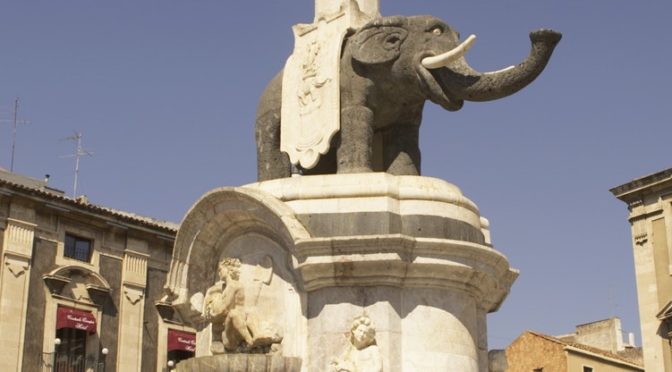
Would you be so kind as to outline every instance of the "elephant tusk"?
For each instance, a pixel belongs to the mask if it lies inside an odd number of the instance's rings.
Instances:
[[[475,40],[476,36],[472,34],[462,43],[458,46],[449,51],[444,53],[440,55],[423,58],[421,62],[424,67],[430,69],[434,69],[444,67],[459,58],[462,57],[471,46]]]
[[[516,67],[512,65],[505,68],[495,71],[486,72],[482,75],[492,75],[500,73],[505,72],[507,71],[515,68]]]

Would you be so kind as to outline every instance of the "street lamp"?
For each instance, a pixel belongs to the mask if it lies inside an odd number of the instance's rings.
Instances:
[[[100,368],[102,365],[102,372],[105,372],[106,366],[106,356],[108,355],[109,351],[109,349],[105,347],[104,346],[101,350],[102,358],[101,357],[102,361],[99,364],[99,372],[100,372],[101,368]]]
[[[54,350],[52,354],[52,359],[51,370],[54,371],[55,371],[55,364],[56,358],[57,348],[61,343],[61,339],[57,337],[57,338],[54,339]]]
[[[173,370],[174,365],[175,367],[175,362],[173,360],[169,360],[167,364],[168,366],[169,371],[172,370]]]

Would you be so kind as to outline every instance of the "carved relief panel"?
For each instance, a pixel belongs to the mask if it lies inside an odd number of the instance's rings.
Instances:
[[[303,346],[302,335],[304,330],[301,302],[287,253],[279,244],[261,234],[249,233],[224,244],[219,250],[220,255],[213,269],[216,273],[211,280],[212,284],[203,292],[198,292],[191,297],[191,307],[202,309],[202,320],[208,325],[203,331],[202,339],[210,342],[209,350],[200,350],[209,354],[230,353],[275,353],[287,356],[298,355]]]

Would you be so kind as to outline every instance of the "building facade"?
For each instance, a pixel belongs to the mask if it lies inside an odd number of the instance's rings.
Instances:
[[[637,286],[640,321],[644,354],[644,362],[647,372],[659,372],[672,371],[672,351],[671,347],[672,329],[672,168],[654,174],[639,178],[610,190],[614,196],[627,204],[629,213],[628,219],[631,225],[632,239]]]
[[[0,345],[4,351],[0,362],[1,371],[166,371],[169,358],[185,358],[194,347],[193,331],[170,320],[163,320],[155,306],[162,293],[169,266],[177,225],[91,204],[85,198],[73,199],[48,186],[46,182],[20,176],[0,169],[0,314]]]
[[[634,361],[611,352],[586,345],[572,342],[530,331],[526,331],[513,342],[505,351],[507,372],[644,372],[642,365]]]

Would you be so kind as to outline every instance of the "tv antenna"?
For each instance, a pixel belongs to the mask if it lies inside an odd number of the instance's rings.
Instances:
[[[78,180],[79,172],[80,158],[83,156],[92,156],[93,153],[83,149],[82,146],[82,134],[79,132],[75,132],[73,136],[65,138],[65,140],[71,140],[76,142],[76,150],[74,154],[66,155],[60,157],[65,158],[75,157],[75,171],[73,191],[72,197],[76,199],[77,193]]]
[[[13,120],[0,120],[0,121],[5,122],[9,122],[13,123],[12,130],[12,138],[11,153],[10,172],[14,171],[15,154],[16,144],[17,129],[18,125],[23,124],[27,124],[30,122],[26,120],[19,120],[18,117],[19,105],[20,99],[17,97],[14,102],[14,107]]]

